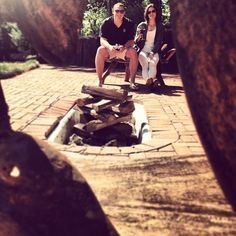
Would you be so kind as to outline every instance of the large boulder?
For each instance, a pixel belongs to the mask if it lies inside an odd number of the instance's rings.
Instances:
[[[236,69],[236,19],[235,15],[236,9],[236,5],[234,1],[223,1],[213,0],[207,1],[185,0],[172,0],[171,5],[173,34],[175,41],[179,66],[191,112],[198,132],[214,171],[225,194],[229,201],[236,211],[236,85],[235,81]]]

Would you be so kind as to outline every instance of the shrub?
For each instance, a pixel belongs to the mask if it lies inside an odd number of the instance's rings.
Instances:
[[[21,62],[9,63],[6,62],[0,63],[0,79],[4,79],[8,78],[13,77],[20,74],[25,72],[39,67],[39,63],[38,61],[34,59],[30,59],[25,62]]]

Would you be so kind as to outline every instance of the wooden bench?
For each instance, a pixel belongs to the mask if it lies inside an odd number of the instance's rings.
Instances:
[[[115,59],[114,57],[113,59],[109,59],[105,61],[108,63],[110,63],[110,64],[106,70],[104,72],[102,76],[104,82],[106,78],[116,67],[118,63],[119,64],[120,63],[125,65],[125,81],[129,81],[130,74],[129,67],[129,60]]]
[[[157,81],[161,86],[165,86],[165,85],[162,75],[162,70],[161,66],[164,64],[168,64],[171,58],[175,55],[176,51],[176,49],[174,48],[168,49],[168,45],[167,44],[163,44],[162,48],[161,49],[160,59],[157,65]]]
[[[161,68],[161,64],[167,64],[176,52],[176,49],[174,48],[167,50],[167,44],[163,44],[161,51],[160,59],[157,65],[157,80],[160,85],[163,86],[165,85],[163,78],[161,74],[162,74]],[[107,69],[104,72],[102,78],[103,76],[103,82],[109,74],[116,68],[117,64],[119,64],[120,63],[125,65],[125,81],[129,81],[130,74],[129,69],[129,60],[115,59],[114,57],[113,59],[109,59],[105,61],[108,63],[109,63],[109,65]]]

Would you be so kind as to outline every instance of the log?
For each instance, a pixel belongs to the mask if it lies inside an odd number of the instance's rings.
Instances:
[[[121,101],[116,101],[104,99],[96,103],[92,104],[93,109],[97,112],[99,112],[103,110],[119,104],[120,102]]]
[[[133,129],[131,125],[127,123],[118,123],[112,126],[113,131],[114,129],[117,133],[118,131],[120,135],[124,137],[130,137],[132,135]]]
[[[74,107],[74,109],[79,111],[85,114],[81,114],[81,119],[83,115],[88,115],[93,116],[97,114],[96,111],[91,107],[93,106],[84,106],[80,107]]]
[[[84,127],[85,125],[81,123],[79,123],[75,125],[74,124],[72,132],[81,137],[82,137],[86,138],[91,137],[90,133],[85,130]]]
[[[95,103],[101,100],[101,98],[99,97],[94,97],[90,96],[88,97],[83,98],[79,98],[74,102],[76,103],[78,107],[80,107],[93,103]]]
[[[135,110],[134,103],[133,101],[127,101],[129,102],[125,102],[121,104],[117,107],[113,107],[111,108],[112,110],[113,111],[117,113],[124,114],[129,114],[133,112]]]
[[[132,101],[132,99],[133,95],[128,95],[126,99],[126,101]]]
[[[102,113],[98,114],[95,116],[94,116],[95,118],[101,120],[99,121],[106,122],[104,123],[110,122],[117,119],[117,115],[116,117],[115,114],[112,112],[107,111],[109,112],[105,113]]]
[[[89,86],[83,85],[82,88],[82,93],[89,94],[93,96],[98,96],[107,99],[122,101],[125,101],[127,97],[128,93],[128,91],[121,89],[120,90],[114,89],[108,89],[96,86]]]
[[[93,116],[89,115],[91,114],[82,113],[81,115],[80,113],[80,123],[84,124],[92,120],[93,120]]]
[[[104,122],[107,122],[115,119],[115,113],[112,111],[107,111],[102,113],[98,113],[93,109],[89,107],[85,106],[84,106],[79,110],[83,111],[84,114],[81,114],[80,117],[81,118],[80,123],[87,123],[95,119],[98,119]]]
[[[107,121],[108,122],[103,122],[99,120],[96,120],[88,122],[85,126],[84,129],[89,132],[93,132],[115,124],[122,122],[126,122],[131,120],[132,116],[133,115],[126,115],[128,116],[119,117],[113,120]]]

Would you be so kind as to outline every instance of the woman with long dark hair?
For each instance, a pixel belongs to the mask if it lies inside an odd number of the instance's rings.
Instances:
[[[137,27],[135,39],[135,43],[139,54],[139,62],[142,67],[142,76],[145,80],[147,85],[152,85],[156,78],[157,72],[157,64],[159,60],[159,54],[161,47],[163,39],[163,27],[161,21],[161,16],[158,16],[158,11],[157,7],[153,4],[149,4],[146,8],[144,14],[145,21],[140,23]]]

